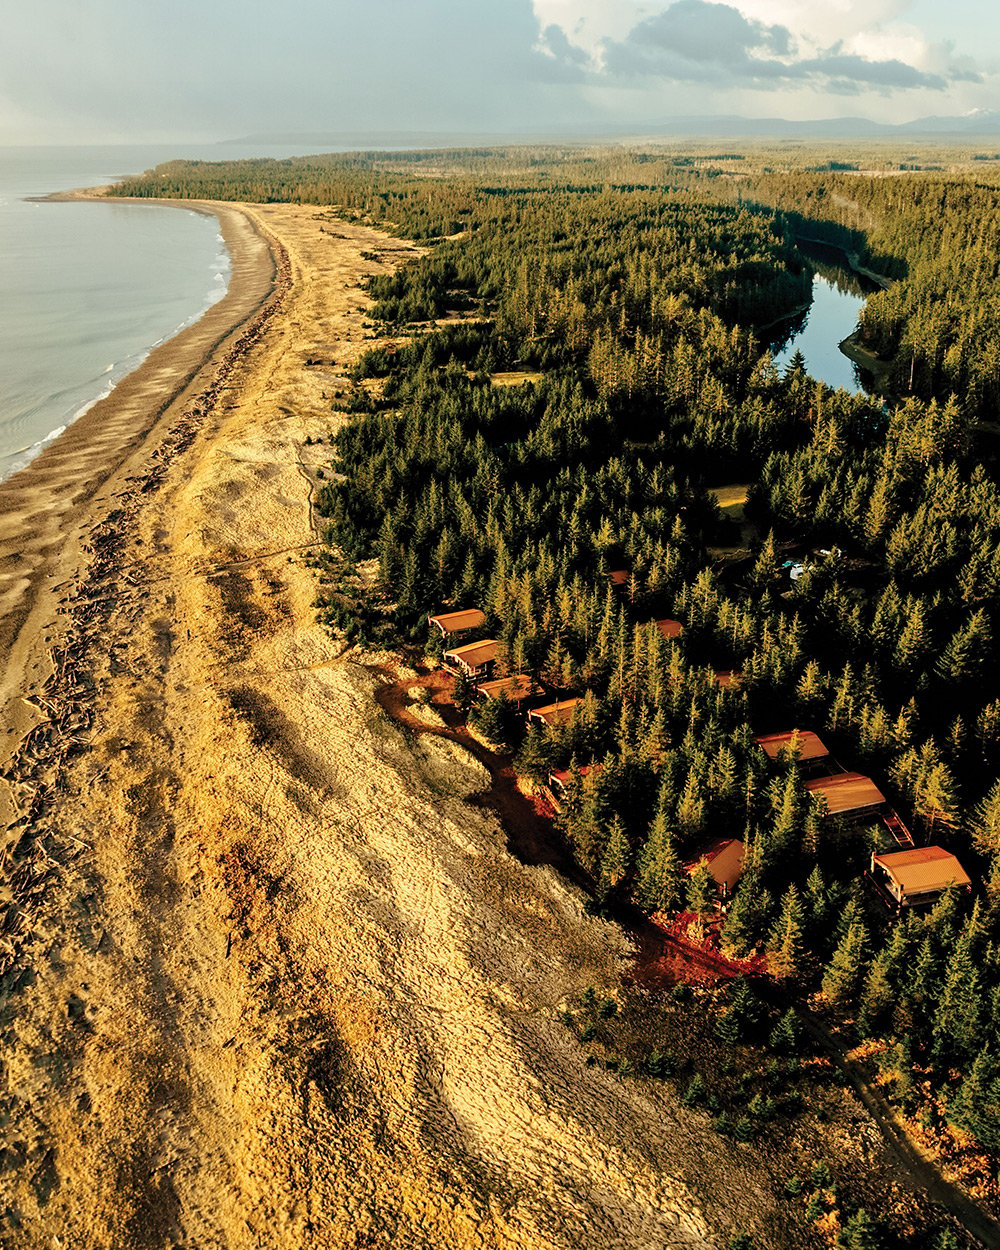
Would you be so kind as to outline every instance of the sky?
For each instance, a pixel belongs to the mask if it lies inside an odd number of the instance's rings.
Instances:
[[[645,131],[671,118],[714,114],[801,119],[860,117],[891,123],[1000,108],[1000,8],[987,0],[510,0],[40,0],[0,0],[0,144],[208,141],[265,134],[407,131],[472,134],[595,132],[611,126]]]

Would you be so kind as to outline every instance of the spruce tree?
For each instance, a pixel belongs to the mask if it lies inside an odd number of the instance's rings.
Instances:
[[[799,1054],[802,1046],[803,1030],[800,1019],[794,1008],[789,1008],[779,1020],[771,1032],[768,1043],[771,1049],[780,1054],[788,1056],[794,1056]]]
[[[761,1018],[761,1006],[748,979],[742,976],[734,982],[729,1005],[719,1018],[716,1025],[715,1032],[721,1039],[731,1044],[745,1041],[758,1028]]]
[[[947,1114],[950,1121],[972,1133],[983,1146],[990,1150],[1000,1150],[1000,1065],[991,1047],[984,1047],[976,1057],[956,1096],[950,1101]]]
[[[601,861],[601,868],[597,891],[603,899],[627,876],[631,859],[631,849],[627,834],[622,820],[617,816],[612,819],[609,827]]]
[[[804,926],[805,918],[801,900],[794,883],[788,889],[782,899],[781,910],[777,921],[771,932],[768,943],[768,971],[776,980],[785,981],[798,977],[801,973],[804,954]]]
[[[635,897],[640,906],[651,912],[670,910],[679,904],[684,894],[684,877],[673,834],[668,824],[666,811],[661,806],[650,829],[649,836],[639,855]]]
[[[833,1004],[842,1004],[855,999],[859,989],[869,938],[866,925],[858,918],[850,924],[840,941],[824,973],[822,980],[823,993]]]
[[[720,944],[723,954],[730,958],[742,959],[749,955],[757,939],[760,920],[757,873],[751,871],[744,874],[729,905],[722,927]]]
[[[687,885],[687,908],[701,918],[705,918],[712,914],[716,907],[718,896],[716,884],[712,876],[707,860],[701,859],[689,873]]]

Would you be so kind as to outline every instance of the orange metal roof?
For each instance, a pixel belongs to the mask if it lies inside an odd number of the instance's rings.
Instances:
[[[681,622],[669,619],[659,620],[654,622],[656,627],[664,638],[669,640],[678,637],[683,631],[683,626]]]
[[[799,759],[803,760],[823,758],[829,755],[829,751],[817,735],[811,731],[798,731]],[[762,736],[755,739],[770,758],[777,759],[779,752],[790,748],[795,730],[781,733]]]
[[[470,667],[477,667],[495,658],[499,644],[497,640],[485,640],[451,648],[445,653],[445,658],[452,658],[460,660]]]
[[[530,697],[538,691],[538,687],[529,674],[515,674],[483,683],[479,688],[480,692],[488,698],[498,698],[502,694],[512,701],[519,701]]]
[[[482,627],[486,620],[485,614],[480,610],[476,609],[467,609],[433,616],[428,619],[446,633],[455,633]]]
[[[858,773],[846,772],[805,782],[806,788],[814,793],[821,794],[826,801],[829,814],[835,815],[877,806],[886,802],[885,797],[869,778]]]
[[[711,876],[717,884],[732,890],[742,875],[746,847],[741,839],[721,839],[707,846],[698,858],[685,865],[685,869],[690,875],[703,859],[707,862]]]
[[[880,864],[901,889],[903,894],[913,894],[945,889],[948,885],[969,886],[971,880],[956,857],[939,846],[929,846],[873,856],[873,864]]]
[[[575,697],[570,699],[556,702],[533,710],[528,714],[529,718],[536,718],[541,720],[547,725],[552,725],[560,721],[565,721],[570,719],[576,706],[581,702],[581,698]]]
[[[630,575],[629,570],[615,570],[609,572],[608,576],[612,584],[616,586],[620,586],[624,585],[628,582]]]
[[[571,770],[557,770],[550,773],[550,781],[554,780],[564,785],[570,780],[571,774]],[[581,777],[588,775],[589,773],[599,771],[602,767],[602,762],[596,762],[579,768],[578,772]]]
[[[738,688],[742,683],[742,673],[737,671],[725,670],[715,670],[713,675],[716,683],[721,689],[727,689]]]

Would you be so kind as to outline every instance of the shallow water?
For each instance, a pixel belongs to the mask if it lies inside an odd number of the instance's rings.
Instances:
[[[142,361],[151,349],[189,324],[226,293],[231,267],[216,220],[189,210],[117,203],[36,203],[27,198],[80,187],[102,185],[173,158],[230,159],[253,155],[288,156],[305,148],[184,147],[0,148],[0,479],[11,475]]]
[[[231,265],[215,219],[189,211],[114,204],[30,202],[27,197],[109,180],[124,169],[115,159],[121,152],[62,153],[58,149],[0,150],[0,477],[7,477],[136,366],[154,345],[173,335],[225,294]]]

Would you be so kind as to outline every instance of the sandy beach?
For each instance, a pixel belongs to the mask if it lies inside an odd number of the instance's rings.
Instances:
[[[548,867],[525,868],[509,854],[495,819],[465,801],[485,784],[482,767],[448,740],[405,736],[377,707],[370,658],[349,655],[315,623],[315,580],[305,561],[318,538],[311,498],[331,459],[332,397],[364,345],[362,278],[402,262],[412,246],[310,207],[216,207],[234,263],[230,293],[199,322],[166,345],[0,491],[4,670],[2,708],[5,909],[0,910],[0,964],[6,1001],[0,1055],[7,1076],[0,1172],[0,1242],[12,1246],[247,1248],[404,1247],[721,1247],[737,1227],[780,1228],[783,1215],[767,1175],[748,1165],[670,1090],[587,1066],[557,1012],[588,984],[614,989],[629,954],[620,932],[583,914],[581,895]]]

